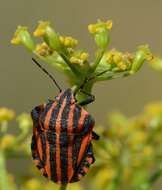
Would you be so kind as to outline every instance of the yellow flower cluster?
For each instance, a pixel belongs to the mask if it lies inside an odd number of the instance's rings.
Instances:
[[[70,62],[75,64],[79,64],[81,67],[84,63],[85,62],[88,60],[89,54],[85,52],[80,52],[78,53],[77,53],[70,58]]]
[[[35,50],[36,54],[41,55],[39,56],[44,56],[45,57],[50,55],[53,54],[54,51],[44,42],[42,43],[37,45]]]
[[[79,41],[69,36],[65,37],[64,36],[60,36],[59,39],[62,45],[69,48],[73,48],[77,46],[78,42]]]
[[[100,183],[94,182],[98,189],[104,189],[110,185],[115,176],[119,174],[120,171],[122,172],[122,177],[120,183],[121,186],[127,185],[127,188],[131,186],[136,177],[136,172],[141,172],[146,171],[146,173],[150,173],[150,168],[153,168],[159,164],[162,157],[162,150],[158,147],[162,147],[162,103],[160,102],[149,104],[145,109],[144,112],[136,117],[129,119],[119,113],[112,114],[108,122],[109,128],[104,127],[102,131],[100,130],[102,134],[101,144],[99,145],[96,144],[94,148],[96,153],[98,162],[96,162],[99,169],[96,168],[95,173],[96,173],[93,177],[95,182],[95,179],[100,179]],[[119,57],[116,57],[118,61]],[[121,168],[119,172],[119,167]]]
[[[14,111],[10,109],[3,107],[1,108],[0,109],[0,122],[3,121],[7,121],[13,119],[15,115]]]
[[[97,20],[99,21],[95,24],[92,24],[88,25],[88,29],[90,33],[94,34],[98,32],[101,28],[105,28],[109,30],[112,28],[112,20],[108,20],[105,22],[100,21],[102,20]]]
[[[105,56],[106,62],[112,66],[112,68],[118,68],[118,70],[123,70],[121,71],[127,70],[129,69],[132,63],[133,57],[131,54],[127,53],[123,54],[124,53],[114,50],[111,51],[107,53],[106,54]]]

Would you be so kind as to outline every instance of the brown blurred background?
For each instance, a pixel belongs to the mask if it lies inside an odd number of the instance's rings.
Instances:
[[[71,1],[55,0],[47,0],[43,1],[39,0],[0,0],[0,56],[1,60],[0,67],[0,106],[6,106],[14,109],[19,113],[26,111],[29,112],[33,106],[45,101],[49,97],[57,95],[57,89],[54,88],[52,82],[33,65],[31,59],[32,55],[23,47],[15,47],[10,44],[10,40],[16,28],[19,24],[28,26],[31,31],[33,31],[39,20],[49,20],[58,32],[62,34],[71,35],[79,39],[80,43],[80,47],[84,48],[94,54],[95,46],[92,36],[88,34],[87,27],[88,23],[95,23],[98,18],[103,20],[112,19],[114,23],[110,38],[112,38],[110,48],[114,47],[122,51],[135,51],[137,46],[143,44],[149,44],[153,52],[162,57],[162,26],[161,22],[162,14],[162,0],[105,0],[97,1],[93,0],[83,1],[69,0]],[[115,110],[119,110],[129,116],[139,113],[143,108],[143,106],[149,102],[157,100],[162,100],[162,90],[161,86],[162,80],[162,73],[155,72],[146,63],[140,72],[131,77],[100,83],[96,85],[93,92],[96,96],[96,102],[90,106],[90,111],[95,117],[98,123],[103,122],[107,113]],[[54,74],[62,87],[67,88],[68,84],[65,82],[65,78],[51,67],[47,66],[48,70]]]
[[[87,27],[88,23],[95,23],[98,18],[103,20],[112,19],[114,23],[111,35],[111,43],[110,48],[114,47],[122,51],[129,51],[134,52],[139,45],[148,43],[155,54],[162,56],[162,0],[102,0],[98,1],[94,0],[83,1],[72,0],[68,1],[58,0],[8,0],[0,0],[0,56],[1,60],[0,67],[0,106],[6,106],[13,109],[18,113],[24,112],[29,112],[36,105],[47,100],[47,98],[57,95],[57,89],[53,87],[52,82],[33,65],[31,59],[32,55],[23,47],[16,47],[11,45],[10,41],[16,28],[19,24],[28,26],[31,31],[33,31],[39,20],[49,20],[58,32],[65,35],[71,35],[80,40],[80,47],[84,48],[94,54],[95,46],[92,36],[88,34]],[[104,122],[107,113],[115,110],[119,110],[128,116],[132,116],[140,112],[147,103],[158,100],[162,100],[162,74],[151,69],[146,63],[140,72],[131,77],[100,83],[94,87],[93,93],[96,95],[96,102],[90,106],[90,111],[96,119],[96,123]],[[47,65],[48,70],[52,73],[63,87],[67,89],[68,85],[65,81],[65,78],[51,67]]]

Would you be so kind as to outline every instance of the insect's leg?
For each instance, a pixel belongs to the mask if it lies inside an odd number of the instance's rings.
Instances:
[[[100,136],[96,133],[93,131],[92,132],[92,139],[97,140],[99,140]]]
[[[95,98],[95,96],[89,93],[84,91],[81,89],[79,90],[84,94],[88,96],[87,99],[86,99],[82,101],[77,103],[78,105],[83,106],[87,105],[93,102],[94,102]]]

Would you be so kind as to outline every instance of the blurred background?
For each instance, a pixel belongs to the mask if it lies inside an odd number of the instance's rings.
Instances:
[[[95,23],[98,18],[104,20],[113,19],[113,28],[111,32],[111,41],[110,48],[116,48],[117,50],[124,51],[134,52],[137,46],[148,43],[153,53],[162,57],[162,27],[161,23],[162,13],[162,0],[105,0],[97,1],[93,0],[85,1],[79,1],[73,0],[69,1],[57,0],[48,0],[44,1],[32,0],[16,0],[12,1],[6,0],[0,0],[0,54],[1,58],[0,69],[0,107],[4,106],[14,109],[17,113],[28,112],[35,106],[45,101],[50,97],[56,95],[58,91],[53,86],[52,82],[33,65],[31,60],[32,54],[23,47],[10,45],[10,41],[18,25],[23,25],[28,26],[30,31],[34,30],[39,20],[49,20],[56,31],[64,35],[69,35],[78,39],[81,47],[89,51],[92,56],[96,48],[92,36],[88,33],[87,26],[90,23]],[[147,103],[162,99],[162,89],[160,84],[162,83],[162,75],[148,67],[147,62],[138,73],[131,77],[98,83],[94,88],[93,93],[96,97],[96,101],[88,109],[96,119],[96,124],[104,123],[106,117],[106,113],[111,112],[115,110],[119,110],[127,116],[132,116],[140,112]],[[67,88],[68,86],[63,75],[56,71],[47,65],[46,68],[52,73],[63,88]]]

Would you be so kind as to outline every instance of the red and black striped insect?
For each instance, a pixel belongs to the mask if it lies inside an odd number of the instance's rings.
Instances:
[[[52,76],[33,58],[34,63],[36,63],[54,82],[60,91],[60,93],[52,100],[48,100],[48,102],[44,104],[35,107],[31,112],[33,123],[33,133],[31,146],[32,154],[33,159],[35,164],[41,172],[41,174],[54,182],[61,184],[71,183],[79,181],[88,171],[90,166],[94,163],[95,159],[93,154],[92,143],[93,138],[96,140],[100,138],[93,130],[94,125],[95,123],[92,117],[82,106],[86,105],[94,101],[94,96],[88,93],[84,92],[87,96],[87,99],[79,103],[76,101],[75,97],[76,91],[74,94],[71,89],[67,89],[63,92]],[[77,90],[82,90],[84,83],[83,85]]]

